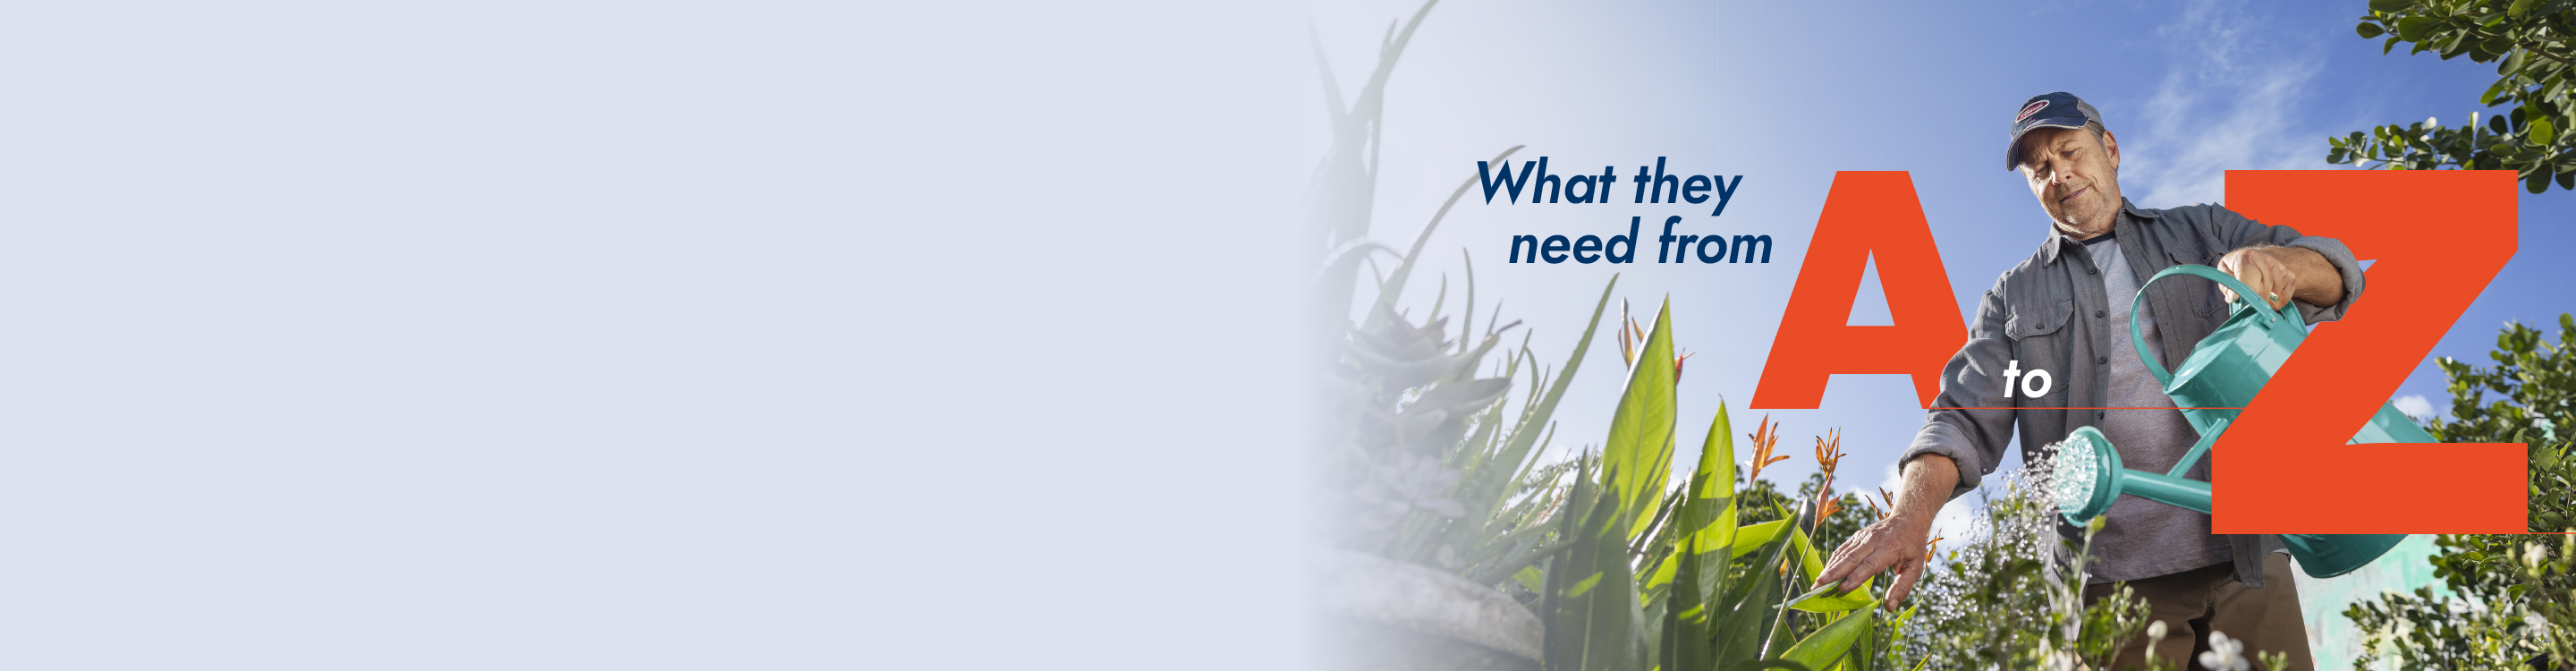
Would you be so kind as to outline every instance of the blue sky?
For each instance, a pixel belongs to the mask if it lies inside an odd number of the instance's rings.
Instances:
[[[1525,143],[1516,160],[1549,155],[1557,165],[1617,165],[1622,174],[1665,156],[1673,173],[1745,175],[1734,202],[1720,219],[1659,205],[1488,205],[1471,195],[1433,237],[1407,303],[1427,310],[1439,272],[1462,279],[1461,248],[1475,259],[1480,321],[1499,297],[1505,320],[1526,319],[1542,359],[1562,360],[1605,281],[1620,271],[1617,293],[1645,311],[1669,294],[1679,346],[1696,352],[1682,386],[1685,456],[1723,396],[1745,429],[1766,411],[1744,411],[1834,170],[1910,171],[1963,312],[1999,272],[2032,253],[2046,224],[2021,180],[1998,164],[2007,123],[2025,97],[2067,89],[2097,105],[2124,147],[2123,192],[2144,207],[2222,201],[2224,169],[2324,169],[2325,136],[2432,117],[2464,124],[2493,71],[2468,61],[2382,53],[2352,32],[2361,3],[1589,3],[1576,7],[1509,1],[1440,4],[1424,23],[1390,82],[1374,237],[1403,244],[1481,158]],[[2547,323],[2576,306],[2559,288],[2576,285],[2576,273],[2551,258],[2576,246],[2566,224],[2576,212],[2576,192],[2521,197],[2522,250],[2431,354],[2482,362],[2503,322]],[[1504,265],[1510,234],[1612,235],[1636,215],[1653,224],[1669,214],[1689,214],[1689,225],[1774,236],[1780,246],[1772,266]],[[1836,376],[1819,410],[1767,411],[1785,424],[1792,460],[1774,468],[1785,482],[1812,470],[1809,436],[1840,427],[1847,451],[1842,487],[1875,487],[1921,422],[1907,381],[1893,376]],[[1389,19],[1412,14],[1415,3],[1350,1],[1317,4],[1312,26],[1346,88],[1363,77]],[[1600,442],[1619,381],[1616,347],[1596,343],[1560,412],[1559,450]],[[2397,393],[2448,408],[2440,374],[2429,355]],[[1868,283],[1855,321],[1885,312]]]

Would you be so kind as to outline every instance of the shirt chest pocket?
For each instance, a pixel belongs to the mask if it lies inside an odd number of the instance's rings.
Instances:
[[[2177,300],[2196,317],[2207,319],[2222,309],[2223,300],[2218,296],[2214,283],[2196,278],[2171,278],[2148,288],[2156,295],[2159,307]],[[2211,253],[2210,246],[2215,241],[2205,241],[2174,228],[2167,228],[2155,242],[2163,247],[2171,263],[2215,266],[2221,254]],[[2114,300],[2130,301],[2130,297],[2113,297]],[[2157,313],[2161,318],[2167,313]]]
[[[2030,305],[2016,305],[2011,307],[2005,330],[2007,336],[2016,341],[2021,341],[2053,335],[2061,332],[2070,320],[2073,310],[2071,298],[2062,298]]]

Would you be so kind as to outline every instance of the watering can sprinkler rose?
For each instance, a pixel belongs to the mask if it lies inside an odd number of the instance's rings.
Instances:
[[[2235,278],[2205,265],[2177,265],[2157,273],[2141,286],[2131,308],[2130,333],[2139,357],[2202,437],[2167,474],[2154,474],[2123,468],[2115,447],[2094,427],[2081,427],[2052,447],[2057,455],[2052,487],[2055,503],[2078,526],[2107,511],[2122,493],[2204,513],[2210,512],[2210,483],[2183,478],[2183,474],[2206,455],[2212,444],[2305,338],[2305,325],[2294,306],[2287,304],[2277,311],[2253,297],[2260,295]],[[2175,275],[2191,275],[2219,282],[2242,298],[2231,305],[2229,316],[2217,330],[2198,343],[2178,369],[2169,373],[2149,350],[2137,321],[2147,285]],[[2318,579],[2338,576],[2364,566],[2404,539],[2406,534],[2280,535],[2286,547],[2307,574]],[[2393,407],[2385,404],[2350,443],[2439,442]]]

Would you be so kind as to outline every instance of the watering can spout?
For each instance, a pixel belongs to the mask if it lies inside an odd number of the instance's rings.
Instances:
[[[2211,512],[2210,483],[2186,479],[2176,474],[2158,474],[2123,468],[2116,450],[2109,440],[2094,427],[2081,427],[2052,447],[2056,457],[2048,485],[2056,504],[2069,521],[2080,526],[2106,512],[2121,495],[2130,495],[2203,513]],[[2404,539],[2405,534],[2339,534],[2331,535],[2281,534],[2282,541],[2303,571],[2314,578],[2328,578],[2343,575],[2370,563]],[[2187,460],[2177,471],[2190,466]]]

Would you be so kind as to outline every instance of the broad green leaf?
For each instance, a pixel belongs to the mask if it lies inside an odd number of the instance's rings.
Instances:
[[[1549,597],[1543,608],[1547,669],[1596,670],[1624,671],[1637,666],[1646,650],[1640,635],[1644,624],[1631,567],[1634,560],[1623,534],[1616,494],[1588,481],[1579,481],[1575,493],[1596,498],[1580,522],[1566,537],[1579,540],[1549,568]],[[1615,478],[1617,471],[1604,469],[1599,477],[1606,482]]]
[[[1823,561],[1804,530],[1792,526],[1790,530],[1792,534],[1793,550],[1799,555],[1804,574],[1810,580],[1820,574],[1823,566]]]
[[[1583,578],[1568,590],[1567,597],[1580,597],[1585,595],[1598,584],[1602,577],[1602,573],[1596,571]]]
[[[1873,604],[1877,601],[1870,597],[1870,582],[1874,581],[1874,577],[1850,592],[1839,595],[1828,594],[1828,590],[1836,589],[1839,585],[1827,585],[1812,592],[1806,597],[1792,603],[1791,608],[1801,611],[1823,613],[1838,612],[1862,608]]]
[[[1682,512],[1683,529],[1687,541],[1696,552],[1711,555],[1707,561],[1722,562],[1733,556],[1717,557],[1712,553],[1731,550],[1735,537],[1737,516],[1733,490],[1734,470],[1730,423],[1725,406],[1722,402],[1704,443],[1699,460],[1686,490],[1687,495]]]
[[[1629,522],[1624,537],[1634,539],[1652,524],[1651,514],[1659,507],[1671,466],[1676,412],[1676,382],[1671,339],[1670,308],[1668,297],[1648,330],[1648,336],[1631,369],[1620,401],[1614,411],[1611,427],[1603,449],[1604,467],[1617,476],[1614,486],[1623,518]]]
[[[1676,551],[1663,557],[1648,574],[1647,580],[1641,586],[1650,590],[1662,587],[1674,581],[1677,577],[1681,561],[1685,557],[1686,551]],[[1683,541],[1686,550],[1687,539]]]
[[[1719,609],[1728,603],[1724,600],[1726,576],[1735,538],[1737,509],[1734,503],[1734,478],[1730,420],[1722,401],[1689,482],[1684,487],[1678,518],[1677,548],[1649,581],[1649,586],[1670,583],[1663,605],[1658,661],[1666,669],[1709,669],[1717,660],[1709,629]]]
[[[2364,22],[2357,25],[2355,29],[2359,36],[2366,39],[2377,38],[2386,32],[2375,23]]]
[[[1826,591],[1834,589],[1838,585],[1827,585],[1804,595],[1792,603],[1791,608],[1809,612],[1837,612],[1866,606],[1874,601],[1870,597],[1874,575],[1850,592],[1838,595],[1827,595]],[[1794,551],[1800,553],[1804,574],[1809,582],[1821,575],[1823,564],[1821,553],[1817,552],[1805,532],[1792,527]]]
[[[2400,19],[2395,27],[2400,38],[2412,42],[2422,42],[2440,22],[2438,18],[2419,16]]]
[[[1696,550],[1694,537],[1684,535],[1671,563],[1677,566],[1677,574],[1664,604],[1659,635],[1658,661],[1662,667],[1673,669],[1705,669],[1714,661],[1708,629],[1711,614],[1701,589],[1705,555]],[[1715,570],[1725,571],[1721,563]]]
[[[1709,500],[1732,499],[1735,475],[1734,468],[1731,423],[1725,403],[1722,399],[1704,443],[1693,481],[1694,496]]]
[[[1858,638],[1869,633],[1875,620],[1874,609],[1864,608],[1844,615],[1792,646],[1780,658],[1801,663],[1811,668],[1819,668],[1842,657]],[[1876,605],[1874,600],[1868,605]]]
[[[1772,531],[1758,547],[1768,547],[1741,583],[1730,587],[1717,605],[1722,608],[1713,627],[1712,636],[1715,642],[1715,655],[1719,668],[1731,668],[1737,664],[1760,657],[1762,646],[1777,616],[1784,589],[1781,573],[1776,570],[1789,546],[1784,536],[1777,533],[1778,526],[1770,526]],[[1784,519],[1764,525],[1786,524]],[[1748,534],[1738,533],[1739,544]]]
[[[1740,527],[1735,532],[1732,547],[1732,556],[1739,558],[1768,544],[1777,537],[1787,524],[1787,520],[1774,520]]]
[[[2556,136],[2556,132],[2550,119],[2546,117],[2532,118],[2528,124],[2528,135],[2532,144],[2536,146],[2545,146],[2553,142]]]
[[[1543,593],[1544,586],[1543,581],[1545,575],[1534,566],[1523,568],[1512,576],[1520,585],[1534,593]]]
[[[1808,667],[1799,663],[1782,659],[1768,659],[1766,660],[1748,660],[1729,666],[1723,667],[1723,671],[1813,671]]]

